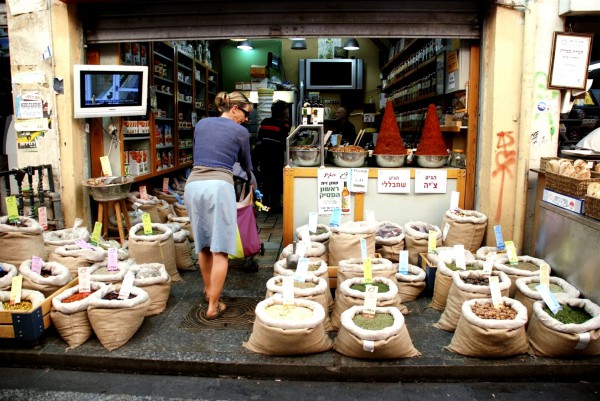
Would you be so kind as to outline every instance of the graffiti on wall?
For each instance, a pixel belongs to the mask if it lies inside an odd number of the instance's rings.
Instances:
[[[504,194],[504,187],[507,178],[512,178],[513,174],[512,170],[517,160],[517,153],[515,149],[516,140],[512,131],[503,131],[496,134],[498,139],[496,146],[497,151],[495,157],[495,168],[492,173],[492,177],[498,179],[499,176],[500,183],[497,206],[494,223],[495,224],[499,223],[502,216],[502,202]]]

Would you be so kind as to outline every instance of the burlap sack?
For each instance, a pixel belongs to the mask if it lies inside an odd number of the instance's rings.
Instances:
[[[274,296],[258,303],[255,310],[255,319],[252,332],[248,341],[243,343],[243,347],[257,353],[280,356],[313,354],[331,350],[332,342],[327,335],[324,328],[325,311],[319,303],[312,301],[300,299],[294,299],[294,306],[303,307],[313,310],[313,314],[311,318],[299,321],[279,320],[271,317],[266,310],[269,306],[283,304],[280,296]]]
[[[67,303],[63,303],[63,300],[79,292],[79,285],[67,289],[52,299],[51,319],[59,334],[68,345],[68,349],[76,348],[86,342],[92,334],[92,328],[88,318],[87,311],[89,303],[89,296],[79,301]],[[101,288],[105,287],[105,283],[94,282],[90,282],[90,288],[93,292],[97,291]]]
[[[463,302],[471,299],[482,298],[491,298],[490,286],[486,285],[474,285],[466,283],[462,280],[468,278],[483,277],[483,271],[458,271],[453,274],[453,281],[448,294],[447,304],[439,320],[432,326],[447,331],[454,331],[462,313],[461,309]],[[492,271],[491,276],[499,276],[499,286],[502,297],[508,296],[508,292],[511,284],[510,280],[504,272]]]
[[[310,283],[314,284],[314,287],[298,287],[302,285],[294,280],[294,299],[305,299],[317,302],[323,306],[325,312],[324,325],[326,331],[330,331],[335,330],[331,324],[329,313],[329,298],[327,295],[329,288],[327,280],[311,275],[305,279],[305,283]],[[267,289],[266,294],[266,299],[278,294],[282,296],[283,292],[283,278],[286,276],[274,276],[267,281],[266,285]]]
[[[312,233],[309,230],[310,240],[312,242],[318,242],[323,244],[327,247],[329,243],[331,236],[331,229],[329,226],[322,224],[317,224],[317,231]],[[308,228],[308,225],[304,225],[297,228],[295,233],[296,237],[299,241],[303,240],[302,236],[302,232]]]
[[[177,269],[175,247],[172,230],[163,224],[153,223],[151,228],[161,234],[153,235],[145,235],[143,229],[143,225],[139,224],[132,227],[129,234],[129,247],[130,255],[138,264],[145,263],[160,263],[164,264],[173,282],[181,281],[182,279]]]
[[[134,282],[134,286],[141,288],[147,292],[150,299],[150,304],[146,312],[145,317],[160,314],[165,310],[170,293],[171,283],[171,279],[164,265],[159,263],[148,263],[146,264],[135,264],[130,267],[129,271],[133,273],[135,277]]]
[[[0,278],[0,291],[5,290],[10,290],[12,283],[12,278],[18,274],[18,270],[16,266],[8,263],[0,263],[0,269],[6,274]]]
[[[364,306],[353,306],[341,315],[341,326],[334,341],[333,349],[343,355],[356,358],[371,359],[392,359],[414,357],[422,355],[414,346],[405,324],[404,317],[397,308],[391,307],[378,307],[375,309],[376,313],[384,313],[391,314],[394,319],[393,325],[381,330],[370,330],[364,329],[356,325],[353,321],[354,316],[363,312]]]
[[[101,299],[108,293],[114,291],[119,292],[121,285],[107,285],[90,296],[88,309],[87,311],[89,320],[93,330],[103,347],[110,351],[119,348],[130,340],[140,327],[151,302],[147,292],[140,288],[133,286],[130,293],[136,296],[132,299],[120,300],[107,300]]]
[[[49,276],[45,277],[31,270],[32,260],[27,260],[22,262],[19,268],[19,272],[23,277],[23,288],[41,292],[46,298],[71,281],[71,276],[68,268],[67,267],[56,262],[42,262],[42,272],[50,272]]]
[[[543,310],[544,301],[536,301],[533,306],[533,313],[527,331],[529,342],[529,354],[536,356],[560,358],[569,358],[583,356],[600,356],[600,307],[587,299],[568,299],[559,302],[574,307],[584,308],[593,318],[582,324],[562,324]]]
[[[364,305],[365,299],[365,292],[350,288],[356,284],[364,284],[365,281],[363,277],[349,278],[340,284],[336,293],[335,303],[333,311],[330,317],[332,326],[336,329],[340,327],[340,320],[342,313],[349,309],[350,307],[358,305]],[[372,282],[385,284],[390,288],[385,292],[378,292],[376,298],[378,307],[394,307],[399,309],[403,313],[407,313],[408,311],[405,305],[402,305],[400,297],[398,293],[397,283],[393,280],[381,277],[373,277]]]
[[[334,301],[330,290],[329,281],[329,270],[327,264],[322,259],[309,257],[309,262],[308,275],[313,275],[316,277],[324,279],[327,285],[326,297],[327,297],[328,312],[333,311]],[[287,268],[286,258],[278,261],[274,265],[274,276],[295,276],[296,272],[295,270]]]
[[[43,229],[41,225],[34,219],[26,217],[19,217],[19,222],[17,225],[9,223],[8,216],[0,217],[0,248],[2,251],[2,258],[1,262],[19,266],[24,261],[32,258],[32,256],[38,256],[47,262],[48,254],[44,244]]]
[[[435,283],[432,301],[428,306],[439,311],[443,311],[446,306],[449,290],[452,284],[452,278],[455,271],[447,267],[447,264],[455,262],[454,255],[450,256],[444,253],[438,260],[437,269],[435,275]],[[484,265],[483,261],[468,260],[470,261],[464,261],[468,270],[482,270]]]
[[[70,274],[73,278],[78,276],[78,267],[88,267],[95,263],[101,262],[107,258],[109,252],[98,246],[91,249],[82,248],[74,244],[57,247],[49,256],[49,261],[58,263],[65,266],[69,269]]]
[[[91,281],[102,282],[107,284],[114,283],[119,283],[123,281],[125,275],[129,269],[135,262],[132,258],[124,261],[117,261],[117,271],[107,271],[108,261],[106,260],[94,264],[89,267],[90,277]]]
[[[496,247],[485,246],[478,249],[475,254],[476,259],[481,260],[486,260],[487,258],[488,253],[493,252],[497,253],[496,254],[495,259],[496,260],[502,259],[507,257],[506,250],[498,251],[497,247]]]
[[[158,207],[160,200],[156,197],[148,194],[148,199],[145,200],[140,198],[140,193],[137,191],[133,191],[128,194],[127,201],[127,206],[129,210],[133,210],[141,212],[149,213],[152,222],[157,224],[160,220],[160,217],[158,213]]]
[[[159,217],[159,223],[163,223],[163,224],[168,222],[168,217],[169,215],[174,213],[171,204],[164,200],[165,199],[160,199],[158,205],[157,204],[157,209]]]
[[[32,303],[32,307],[31,310],[34,310],[44,302],[45,298],[41,292],[27,289],[23,289],[21,293],[21,301],[28,301]],[[5,302],[10,301],[10,291],[0,291],[0,302]]]
[[[363,238],[366,242],[366,246],[367,254],[372,257],[375,253],[375,239],[376,227],[375,223],[363,222],[349,222],[342,224],[338,227],[333,227],[329,244],[329,265],[337,266],[341,260],[356,258],[362,258],[360,242]]]
[[[503,297],[502,299],[505,305],[511,307],[517,314],[516,318],[511,320],[485,319],[478,317],[472,310],[474,303],[485,304],[490,304],[492,299],[474,299],[464,302],[462,306],[462,315],[459,320],[450,344],[444,348],[462,355],[477,357],[490,357],[495,358],[512,356],[526,353],[528,348],[527,336],[525,326],[527,319],[526,308],[517,301],[509,298]]]
[[[425,222],[415,221],[417,222],[412,222],[406,223],[404,227],[405,241],[405,249],[409,251],[409,264],[416,265],[418,264],[419,253],[428,253],[428,246],[429,230],[436,230],[436,247],[441,246],[442,244],[442,233],[439,227]]]
[[[364,278],[364,273],[363,258],[351,258],[353,259],[340,260],[337,272],[337,289],[346,280],[352,278]],[[374,258],[371,260],[372,274],[372,278],[381,277],[389,279],[396,282],[395,276],[397,269],[389,260],[382,258]]]
[[[57,250],[57,248],[67,245],[75,244],[76,241],[81,240],[85,242],[89,241],[90,234],[86,227],[82,227],[79,225],[83,222],[79,219],[77,219],[75,226],[72,228],[53,231],[44,231],[43,235],[44,239],[44,244],[49,255]]]
[[[173,206],[174,212],[176,217],[188,217],[187,209],[186,208],[185,204],[174,203]]]
[[[194,264],[193,253],[193,248],[191,244],[188,239],[190,233],[186,230],[181,230],[174,233],[173,236],[175,246],[176,266],[178,270],[195,270]]]
[[[166,202],[171,205],[172,204],[176,204],[180,201],[179,200],[183,201],[183,196],[184,198],[183,192],[179,191],[173,191],[174,193],[168,192],[170,193],[165,193],[160,189],[154,188],[151,193],[155,196],[160,200],[162,200]],[[173,194],[176,193],[179,197],[179,199]]]
[[[516,280],[516,286],[515,299],[522,303],[527,308],[528,319],[531,319],[533,311],[533,304],[537,301],[541,301],[542,297],[538,291],[529,287],[530,284],[538,285],[540,282],[539,276],[534,276],[530,277],[522,277]],[[550,277],[550,284],[557,285],[562,288],[562,292],[553,292],[553,294],[557,300],[561,300],[569,298],[579,298],[580,294],[580,291],[565,280],[558,277]]]
[[[443,244],[450,247],[461,244],[464,245],[464,249],[475,252],[480,248],[486,231],[488,217],[482,213],[472,210],[463,210],[459,208],[455,210],[447,210],[444,215],[441,226],[442,230],[446,234],[443,240]],[[448,226],[448,230],[446,230],[446,223]]]
[[[105,240],[101,237],[98,241],[98,246],[107,251],[112,248],[117,248],[117,257],[119,261],[124,261],[130,259],[128,250],[122,247],[119,241],[111,240]]]
[[[328,255],[326,247],[323,243],[317,242],[311,242],[309,247],[306,251],[304,256],[308,258],[312,257],[322,259],[326,263],[328,263]],[[294,245],[289,243],[281,252],[280,259],[285,259],[289,255],[294,253],[293,249]]]
[[[410,302],[413,301],[422,293],[426,286],[426,272],[418,266],[408,264],[408,274],[403,274],[399,272],[395,275],[397,282],[398,291],[402,303]]]
[[[523,269],[510,265],[508,258],[502,258],[500,259],[496,259],[493,266],[494,269],[506,273],[512,282],[510,289],[510,297],[514,298],[516,290],[516,280],[522,277],[539,277],[540,272],[539,270],[531,271]],[[519,262],[529,262],[541,267],[542,264],[547,264],[544,260],[527,256],[518,256],[517,258]]]
[[[178,223],[181,229],[185,230],[189,232],[189,240],[190,242],[194,242],[194,236],[189,217],[178,217],[172,214],[168,216],[168,221],[171,223]]]
[[[398,262],[399,260],[400,251],[404,250],[405,244],[404,240],[405,236],[404,231],[401,225],[387,221],[378,222],[376,234],[376,252],[381,255],[381,257],[389,260],[393,262]]]

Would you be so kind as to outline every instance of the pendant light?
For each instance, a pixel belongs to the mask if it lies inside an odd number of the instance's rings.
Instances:
[[[343,49],[345,50],[349,50],[353,51],[355,50],[359,50],[359,44],[356,38],[348,38],[344,44]]]
[[[244,40],[237,45],[237,48],[245,51],[254,49],[253,48],[252,43],[248,40]]]
[[[294,38],[293,40],[292,38],[291,49],[294,50],[304,50],[307,48],[305,39],[303,38]]]

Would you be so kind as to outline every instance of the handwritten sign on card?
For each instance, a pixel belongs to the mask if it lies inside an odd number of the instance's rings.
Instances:
[[[447,175],[447,170],[415,170],[415,193],[446,193]]]
[[[390,169],[380,169],[378,172],[378,181],[377,185],[378,189],[378,193],[410,193],[411,185],[410,170]]]

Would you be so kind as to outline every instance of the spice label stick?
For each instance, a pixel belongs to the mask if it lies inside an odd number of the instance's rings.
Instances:
[[[538,292],[550,310],[555,314],[562,309],[561,305],[560,305],[555,297],[551,292],[548,287],[542,284],[540,284],[535,287]]]
[[[454,250],[456,267],[462,270],[465,270],[466,268],[465,256],[464,245],[460,244],[458,244],[454,246]]]
[[[372,210],[366,210],[365,213],[365,220],[369,223],[374,223],[375,221],[375,212]]]
[[[78,270],[78,283],[79,288],[78,292],[81,293],[87,292],[91,292],[90,283],[90,275],[88,267],[79,267]]]
[[[402,250],[401,252],[400,250],[399,261],[399,267],[398,272],[401,274],[407,275],[409,273],[408,264],[408,257],[409,252],[406,250]]]
[[[296,248],[295,255],[296,255],[301,258],[302,258],[305,256],[307,249],[307,247],[306,242],[302,241],[301,241],[297,243]]]
[[[550,266],[546,263],[544,263],[540,265],[540,284],[543,284],[550,288]]]
[[[45,206],[43,207],[39,207],[38,210],[38,220],[43,229],[46,230],[48,229],[47,209]]]
[[[453,191],[451,192],[450,209],[452,211],[459,209],[458,208],[460,196],[460,193],[457,191]]]
[[[139,189],[140,194],[140,198],[143,200],[148,200],[148,196],[146,186],[140,186]]]
[[[369,283],[369,285],[372,281],[372,262],[370,257],[367,257],[363,259],[364,277],[364,279],[365,283]]]
[[[496,225],[498,226],[494,226],[494,230],[496,242],[496,246],[498,251],[501,251],[505,249],[505,244],[503,238],[502,229],[500,225]]]
[[[9,220],[10,223],[15,223],[19,221],[19,217],[17,204],[17,200],[15,196],[9,196],[5,198],[5,203],[6,203]]]
[[[119,270],[118,265],[118,259],[117,248],[109,248],[108,251],[107,270],[110,271],[117,271]]]
[[[10,296],[9,305],[13,305],[17,304],[21,302],[22,284],[23,276],[21,275],[17,275],[12,278],[12,282]]]
[[[290,306],[294,305],[294,278],[291,276],[283,276],[282,289],[282,302],[284,306]]]
[[[428,243],[428,253],[435,253],[436,249],[437,235],[437,231],[433,230],[429,230]]]
[[[121,286],[118,297],[121,300],[128,299],[132,289],[134,280],[134,274],[131,272],[127,272],[129,273],[126,273]]]
[[[146,235],[152,235],[152,226],[151,217],[149,213],[144,212],[143,214],[142,212],[142,221],[144,233]]]
[[[103,175],[103,176],[108,177],[112,176],[112,171],[110,163],[108,156],[104,156],[100,157],[100,159],[101,167]]]
[[[374,318],[376,313],[376,303],[377,299],[378,287],[371,285],[367,285],[365,291],[365,298],[363,312],[363,316],[367,318]]]
[[[518,261],[517,252],[515,247],[513,241],[505,241],[506,250],[510,265],[517,265]]]
[[[81,239],[79,239],[75,241],[75,245],[79,246],[79,248],[83,249],[94,250],[94,247],[88,243]]]
[[[94,227],[91,238],[90,240],[91,244],[97,246],[100,236],[102,228],[102,223],[100,222],[95,222]]]
[[[499,277],[497,276],[490,276],[489,279],[489,284],[492,302],[495,308],[499,308],[503,304],[502,297],[499,284]]]
[[[308,226],[304,226],[300,228],[300,232],[302,240],[301,241],[308,246],[306,247],[309,248],[310,248],[310,242],[311,244],[309,227]]]
[[[43,263],[42,258],[41,258],[37,256],[32,256],[31,265],[31,271],[38,274],[41,274],[42,266]]]
[[[486,275],[490,275],[492,271],[494,262],[495,260],[496,252],[489,252],[486,257],[483,268],[483,273]]]
[[[316,212],[311,212],[309,213],[309,217],[308,226],[309,232],[312,232],[317,233],[318,215],[318,213]]]
[[[334,208],[332,212],[329,225],[331,226],[329,227],[339,227],[341,219],[341,208]]]
[[[446,223],[443,230],[442,235],[442,240],[445,241],[450,228],[450,224],[448,223]]]
[[[369,256],[367,252],[367,246],[366,241],[363,237],[361,240],[360,238],[361,255],[363,260],[367,258]]]
[[[163,187],[162,189],[164,193],[168,193],[169,191],[169,187],[168,182],[169,184],[169,178],[167,177],[166,176],[163,180]]]
[[[294,280],[298,282],[305,282],[307,273],[308,273],[308,262],[309,262],[308,258],[302,257],[299,261],[296,268]]]

